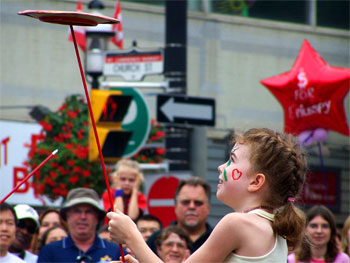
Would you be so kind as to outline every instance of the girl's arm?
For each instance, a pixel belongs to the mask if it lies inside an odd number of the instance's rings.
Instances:
[[[240,232],[242,232],[242,226],[240,216],[234,213],[230,213],[221,219],[217,224],[208,238],[205,243],[190,256],[185,262],[223,262],[227,256],[239,248],[241,237]]]
[[[224,217],[217,225],[205,243],[193,254],[185,262],[222,262],[230,253],[238,248],[241,236],[239,233],[241,228],[239,215],[237,216],[233,213]],[[126,244],[133,252],[139,262],[162,262],[152,251],[144,241],[134,222],[127,216],[118,211],[116,212],[111,212],[106,215],[110,218],[109,227],[111,238],[116,242],[120,244]]]
[[[143,176],[142,174],[138,174],[135,184],[132,191],[128,208],[128,215],[129,217],[130,215],[131,219],[136,220],[140,214],[140,211],[138,205],[138,191],[140,186],[142,182]]]

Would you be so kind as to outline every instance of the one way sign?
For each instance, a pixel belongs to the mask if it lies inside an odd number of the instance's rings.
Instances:
[[[187,124],[200,125],[215,126],[215,100],[210,98],[190,97],[182,95],[157,95],[157,121],[162,122],[178,124]]]

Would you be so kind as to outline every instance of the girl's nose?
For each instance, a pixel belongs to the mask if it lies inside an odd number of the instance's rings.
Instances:
[[[225,164],[221,164],[223,165],[218,166],[218,169],[219,173],[222,173],[225,166]]]

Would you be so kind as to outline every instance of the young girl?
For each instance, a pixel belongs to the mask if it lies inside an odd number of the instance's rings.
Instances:
[[[142,216],[147,204],[146,198],[139,190],[140,187],[143,181],[143,175],[140,169],[138,162],[131,160],[123,159],[118,162],[116,166],[115,172],[113,174],[113,183],[112,187],[114,188],[113,192],[112,192],[114,200],[115,208],[129,216],[131,219],[135,220],[139,217]],[[107,190],[102,196],[104,208],[107,212],[110,211],[110,204],[108,195]]]
[[[306,162],[305,157],[299,145],[292,138],[268,129],[252,129],[240,136],[236,136],[234,145],[230,154],[230,160],[218,167],[220,173],[217,194],[218,199],[236,211],[225,216],[220,220],[207,240],[199,249],[188,258],[185,262],[287,262],[288,246],[292,248],[298,243],[304,226],[304,219],[296,212],[293,202],[303,186],[306,170]],[[119,211],[117,212],[108,213],[110,234],[113,240],[119,243],[126,243],[140,262],[162,262],[159,258],[150,250],[131,219]]]

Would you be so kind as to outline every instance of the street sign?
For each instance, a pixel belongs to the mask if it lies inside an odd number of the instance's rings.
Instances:
[[[189,124],[200,125],[215,126],[215,99],[196,97],[190,97],[182,95],[157,95],[157,122],[163,122],[177,124]]]
[[[116,90],[121,91],[123,95],[128,95],[133,97],[131,104],[126,115],[123,120],[122,125],[122,129],[125,130],[132,131],[132,134],[124,151],[123,156],[125,158],[132,156],[138,152],[142,148],[146,142],[148,138],[150,130],[150,120],[149,111],[145,100],[140,92],[135,89],[131,88],[112,88],[109,90]]]
[[[121,51],[109,51],[105,53],[105,58],[103,72],[105,76],[120,76],[126,80],[131,81],[140,81],[147,75],[162,74],[164,69],[163,62],[164,58],[162,49],[152,50],[145,50],[131,49],[133,50]]]
[[[151,187],[149,191],[147,199],[148,201],[148,212],[153,215],[158,217],[162,222],[165,227],[172,221],[176,220],[176,216],[174,210],[174,204],[175,206],[174,198],[177,186],[180,180],[176,177],[169,175],[171,176],[164,176],[155,181]]]

